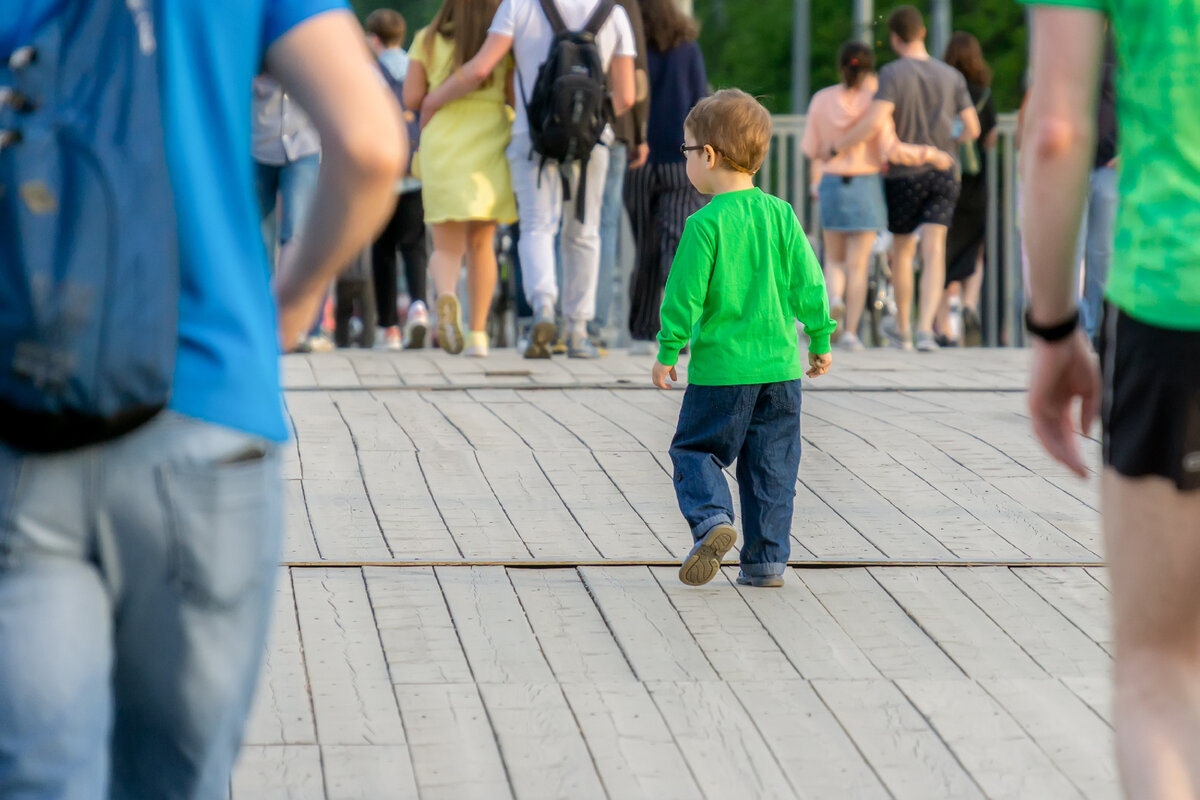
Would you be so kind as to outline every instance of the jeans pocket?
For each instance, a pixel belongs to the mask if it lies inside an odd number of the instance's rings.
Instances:
[[[168,464],[160,468],[159,479],[167,514],[171,582],[185,599],[200,606],[231,607],[243,599],[272,569],[277,558],[280,522],[276,496],[279,492],[277,454],[270,444],[254,442],[230,457],[213,463]]]
[[[786,414],[796,414],[800,412],[801,406],[801,385],[799,380],[794,380],[773,384],[769,390],[769,400],[772,407]]]

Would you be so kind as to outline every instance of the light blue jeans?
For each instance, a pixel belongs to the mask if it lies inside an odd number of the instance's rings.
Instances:
[[[268,261],[273,274],[277,248],[289,242],[304,224],[315,194],[319,173],[320,159],[317,153],[283,165],[255,164],[256,188],[260,207],[262,230],[268,255]]]
[[[278,447],[256,437],[167,412],[131,434],[105,444],[57,455],[22,455],[0,447],[0,798],[32,800],[224,799],[263,654],[282,528]]]
[[[628,165],[628,150],[624,142],[614,142],[610,147],[610,154],[602,204],[600,228],[601,247],[595,317],[594,321],[599,328],[607,327],[612,307],[620,255],[621,218],[624,213],[623,188]]]
[[[1112,259],[1115,222],[1119,200],[1118,191],[1118,177],[1116,169],[1105,167],[1096,169],[1091,174],[1088,202],[1084,218],[1086,227],[1084,295],[1081,310],[1082,322],[1089,338],[1094,338],[1098,332],[1103,310],[1103,295]]]

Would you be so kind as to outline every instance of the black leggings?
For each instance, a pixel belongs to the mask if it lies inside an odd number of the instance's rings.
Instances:
[[[403,257],[409,294],[413,300],[427,301],[427,264],[428,258],[423,204],[420,190],[400,194],[395,212],[372,248],[372,262],[379,326],[390,327],[398,324],[396,301],[398,289],[398,252]]]

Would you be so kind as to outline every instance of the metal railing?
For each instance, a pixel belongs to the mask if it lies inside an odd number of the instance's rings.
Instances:
[[[984,329],[984,344],[988,346],[1023,345],[1025,341],[1021,317],[1024,307],[1024,288],[1017,223],[1017,167],[1015,141],[1016,114],[1001,114],[997,120],[998,139],[996,147],[985,152],[989,177],[983,289],[981,313]],[[817,244],[820,232],[818,208],[808,192],[810,164],[803,154],[800,144],[805,122],[805,115],[776,115],[773,119],[773,135],[769,155],[757,177],[759,186],[765,191],[780,197],[791,204],[805,229]]]

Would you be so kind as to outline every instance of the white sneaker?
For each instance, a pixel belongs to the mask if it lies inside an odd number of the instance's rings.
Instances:
[[[402,349],[402,335],[399,326],[392,326],[387,328],[377,327],[376,338],[377,346],[387,350],[397,351]]]
[[[469,331],[466,336],[466,346],[462,354],[468,357],[483,358],[489,356],[489,339],[487,333],[482,331]]]
[[[429,324],[429,316],[425,303],[419,300],[411,303],[408,310],[407,320],[404,327],[402,345],[404,349],[419,349],[425,347]]]
[[[935,339],[933,334],[929,332],[918,332],[916,335],[915,345],[917,351],[926,353],[939,351],[941,348]]]
[[[849,332],[845,332],[842,336],[838,345],[839,349],[850,352],[859,352],[865,350],[865,346],[858,336]]]

